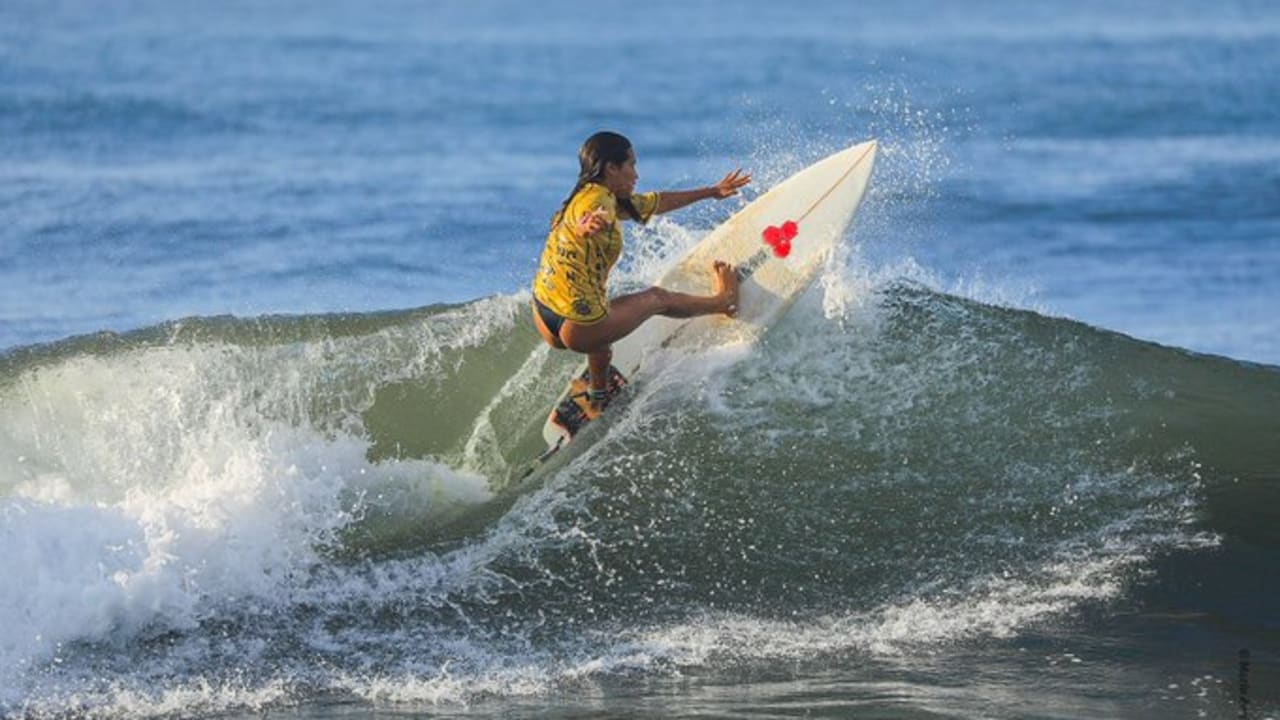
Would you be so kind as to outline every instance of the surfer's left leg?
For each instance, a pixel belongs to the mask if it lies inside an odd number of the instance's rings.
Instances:
[[[736,315],[737,310],[739,278],[734,267],[722,261],[716,261],[712,264],[715,292],[710,296],[695,296],[663,290],[655,287],[650,290],[666,293],[666,309],[655,313],[666,317],[687,318],[720,312],[732,317]],[[715,299],[709,311],[706,300]]]
[[[611,301],[608,312],[604,318],[594,323],[584,324],[568,320],[563,321],[558,337],[568,349],[588,355],[592,388],[603,389],[607,384],[609,360],[612,356],[611,345],[629,334],[654,315],[683,318],[720,313],[733,316],[737,311],[739,281],[735,269],[727,263],[717,261],[712,265],[715,287],[715,294],[703,296],[676,292],[657,287],[621,296]]]
[[[679,319],[721,313],[732,317],[737,311],[739,281],[733,266],[717,260],[712,267],[716,289],[715,294],[703,296],[681,293],[657,287],[621,296],[611,300],[607,314],[601,320],[587,324],[565,320],[560,328],[559,337],[568,349],[587,354],[602,350],[629,334],[655,314]]]

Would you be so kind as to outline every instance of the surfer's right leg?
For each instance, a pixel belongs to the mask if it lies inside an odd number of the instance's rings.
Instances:
[[[607,379],[609,375],[609,369],[613,355],[611,346],[607,346],[603,349],[588,353],[588,364],[590,376],[589,387],[591,391],[591,402],[599,404],[604,398],[606,393]]]

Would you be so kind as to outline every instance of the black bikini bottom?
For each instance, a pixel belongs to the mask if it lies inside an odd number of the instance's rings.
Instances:
[[[560,331],[566,319],[559,315],[536,299],[534,297],[533,302],[536,311],[542,320],[543,323],[553,336],[558,339],[560,338]]]

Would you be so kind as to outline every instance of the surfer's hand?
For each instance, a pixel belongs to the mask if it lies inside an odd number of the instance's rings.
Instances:
[[[592,235],[604,229],[607,225],[608,211],[598,206],[595,210],[582,216],[577,222],[575,226],[576,233],[581,237]]]
[[[740,167],[728,174],[720,181],[711,188],[712,191],[717,199],[724,199],[736,195],[739,189],[750,183],[751,179],[751,174],[743,174]]]

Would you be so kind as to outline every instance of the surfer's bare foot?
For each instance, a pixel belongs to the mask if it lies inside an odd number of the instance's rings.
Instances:
[[[723,313],[727,316],[732,317],[736,316],[738,309],[738,291],[739,281],[736,271],[730,264],[716,260],[712,267],[715,278],[715,296],[722,301]]]

